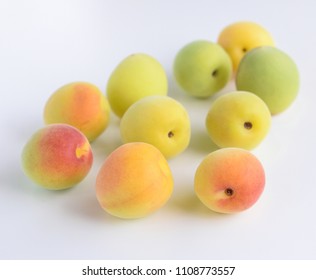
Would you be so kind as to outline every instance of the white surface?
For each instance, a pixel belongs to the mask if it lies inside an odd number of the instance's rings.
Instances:
[[[0,240],[0,259],[316,259],[316,215],[315,128],[315,46],[316,6],[315,1],[175,1],[114,1],[78,0],[28,1],[0,0],[0,86],[1,95],[0,110],[1,133]],[[92,170],[83,182],[68,191],[60,192],[47,191],[36,186],[23,175],[20,166],[20,153],[25,142],[37,129],[43,126],[42,113],[44,104],[52,92],[65,83],[81,80],[92,82],[104,90],[108,77],[118,62],[133,52],[145,52],[157,58],[164,66],[169,76],[170,84],[169,94],[181,101],[190,113],[193,131],[190,147],[181,155],[169,161],[174,174],[175,189],[172,197],[166,206],[154,214],[143,219],[127,221],[111,217],[100,208],[95,198],[94,183],[97,172],[102,162],[111,151],[120,144],[117,118],[113,117],[110,127],[93,145],[95,160]],[[261,198],[253,208],[237,215],[223,215],[212,213],[197,200],[193,192],[193,177],[197,166],[204,156],[214,149],[204,130],[204,117],[213,99],[201,100],[188,97],[175,84],[172,77],[172,65],[175,54],[184,44],[197,39],[207,39],[215,41],[222,28],[231,23],[240,20],[256,21],[266,27],[273,35],[279,48],[285,51],[296,61],[301,73],[301,86],[298,99],[287,111],[273,118],[271,131],[263,143],[253,151],[263,163],[267,178],[266,188]],[[234,88],[233,82],[222,91],[226,92]]]

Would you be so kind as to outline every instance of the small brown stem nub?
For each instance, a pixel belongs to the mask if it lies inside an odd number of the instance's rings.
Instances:
[[[225,190],[225,194],[230,197],[231,196],[235,193],[234,192],[232,188],[226,188]]]
[[[244,122],[244,128],[249,130],[252,129],[252,123],[250,122]]]
[[[168,132],[168,137],[171,138],[174,136],[174,133],[171,131]]]

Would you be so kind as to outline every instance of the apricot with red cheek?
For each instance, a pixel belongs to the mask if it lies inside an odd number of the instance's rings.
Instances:
[[[91,168],[93,160],[93,154],[88,139],[77,129],[69,125],[63,124],[51,124],[39,130],[33,134],[24,147],[22,153],[22,166],[25,174],[33,181],[37,184],[47,189],[56,190],[67,189],[77,184],[85,178]]]
[[[102,208],[111,215],[121,218],[132,219],[144,217],[156,211],[160,208],[167,202],[171,195],[173,190],[173,177],[167,161],[159,150],[153,145],[141,142],[132,142],[121,146],[115,150],[108,156],[98,172],[96,183],[96,196]]]
[[[93,84],[85,82],[74,82],[65,85],[58,89],[51,95],[46,104],[44,110],[44,118],[45,124],[61,123],[65,123],[73,126],[80,130],[88,139],[91,142],[97,138],[108,127],[110,116],[110,107],[108,101],[103,93]]]
[[[223,213],[234,213],[246,210],[255,204],[263,192],[265,184],[265,173],[262,165],[258,158],[248,151],[240,148],[224,148],[213,152],[204,158],[198,167],[195,174],[194,183],[195,192],[200,201],[210,209],[216,212]]]

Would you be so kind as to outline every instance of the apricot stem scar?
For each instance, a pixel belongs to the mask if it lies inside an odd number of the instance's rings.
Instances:
[[[244,122],[244,128],[250,130],[252,127],[252,123],[250,122]]]
[[[226,188],[225,191],[224,191],[227,196],[232,196],[234,193],[233,189],[229,188]]]
[[[212,76],[215,77],[218,75],[218,70],[216,69],[212,72]]]
[[[168,132],[168,137],[171,138],[174,136],[174,133],[171,131]]]

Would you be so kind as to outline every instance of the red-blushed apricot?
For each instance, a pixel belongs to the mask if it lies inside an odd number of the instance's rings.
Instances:
[[[261,195],[264,189],[265,183],[265,173],[262,164],[253,154],[246,150],[239,148],[225,148],[214,151],[205,157],[198,167],[195,174],[194,183],[195,192],[199,199],[210,209],[216,212],[223,213],[233,213],[242,211],[247,209],[254,205]]]
[[[44,120],[46,124],[59,123],[65,123],[73,126],[80,130],[87,137],[90,142],[96,139],[107,127],[109,123],[110,113],[110,106],[104,94],[93,84],[85,82],[74,82],[65,85],[58,89],[51,95],[46,104],[44,110]]]
[[[93,160],[93,154],[88,139],[78,129],[66,124],[52,124],[38,130],[28,141],[24,147],[22,153],[22,166],[25,173],[29,178],[39,185],[47,189],[58,190],[69,188],[83,180],[91,168]]]
[[[150,144],[139,142],[132,142],[119,147],[108,156],[98,172],[96,183],[96,196],[102,208],[107,212],[115,216],[128,219],[139,218],[146,216],[159,209],[167,202],[171,195],[173,190],[173,177],[167,161],[162,154],[157,148]]]

